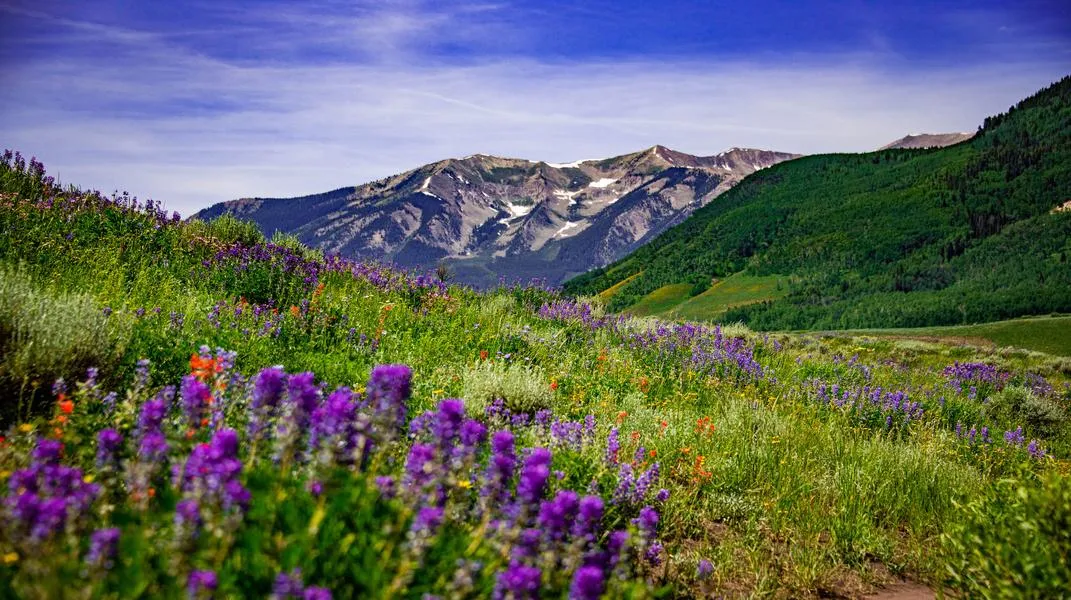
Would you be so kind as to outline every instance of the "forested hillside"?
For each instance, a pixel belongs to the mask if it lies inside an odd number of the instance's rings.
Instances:
[[[1071,78],[1066,78],[985,122],[973,140],[946,148],[927,150],[884,150],[873,153],[811,156],[777,165],[751,176],[721,198],[623,260],[567,282],[566,292],[581,294],[599,292],[639,273],[611,297],[610,309],[624,310],[651,292],[672,284],[691,283],[691,296],[703,292],[713,279],[744,271],[752,275],[785,275],[790,289],[784,297],[733,308],[717,316],[723,320],[741,320],[759,329],[784,329],[919,326],[985,321],[1022,315],[1071,310],[1071,213],[1056,210],[1071,198]]]

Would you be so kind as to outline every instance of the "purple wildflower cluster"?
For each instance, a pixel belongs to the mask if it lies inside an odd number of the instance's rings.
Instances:
[[[1014,430],[1005,431],[1003,435],[1004,444],[1009,448],[1022,449],[1025,444],[1027,453],[1031,458],[1038,459],[1044,458],[1048,454],[1041,448],[1039,440],[1031,439],[1027,444],[1023,429],[1020,425]],[[989,428],[984,426],[980,430],[974,425],[967,431],[961,423],[956,423],[955,434],[957,438],[966,442],[969,446],[976,447],[990,446],[994,443],[989,434]]]
[[[906,427],[913,421],[920,421],[925,413],[921,402],[911,400],[907,392],[902,390],[888,390],[875,386],[841,386],[837,383],[829,384],[819,380],[811,380],[815,400],[820,404],[838,409],[857,419],[861,423],[874,427],[882,427],[889,429],[896,427]]]
[[[34,157],[27,162],[19,152],[5,150],[0,157],[0,163],[4,168],[24,176],[29,180],[37,182],[36,189],[14,199],[15,203],[28,204],[41,211],[55,211],[61,213],[120,211],[128,215],[145,217],[155,229],[179,224],[181,217],[176,211],[169,215],[163,209],[161,204],[150,199],[142,203],[125,192],[107,197],[96,191],[74,193],[57,184],[54,178],[46,175],[44,165]]]
[[[242,301],[233,304],[224,300],[219,300],[211,308],[205,317],[207,321],[214,329],[221,329],[225,326],[232,331],[238,331],[246,338],[265,338],[272,337],[276,338],[281,335],[285,321],[285,314],[281,313],[273,301],[252,304]],[[181,328],[181,321],[177,324]]]
[[[724,336],[720,326],[710,327],[694,323],[664,323],[639,331],[633,329],[624,315],[595,317],[591,305],[572,300],[562,299],[542,305],[536,313],[540,318],[568,323],[575,322],[583,325],[592,331],[603,330],[611,332],[623,347],[655,351],[660,360],[672,361],[700,374],[719,377],[734,377],[745,380],[762,380],[766,374],[755,356],[755,348],[742,338]]]
[[[5,502],[9,527],[16,541],[26,544],[35,544],[48,540],[70,528],[76,529],[86,520],[89,510],[101,491],[99,485],[85,482],[82,470],[60,464],[63,447],[62,442],[41,438],[33,451],[30,466],[13,472],[8,483],[9,495]]]
[[[212,514],[240,514],[247,509],[251,498],[250,493],[242,484],[239,478],[243,464],[238,458],[239,435],[232,429],[219,429],[210,442],[195,446],[182,467],[175,465],[173,476],[175,485],[184,495],[176,514],[176,523],[183,525],[194,531],[201,524],[205,512]]]
[[[661,560],[662,550],[655,533],[659,517],[652,504],[665,500],[665,493],[655,491],[660,469],[655,463],[624,484],[620,501],[606,502],[595,487],[585,494],[562,486],[566,473],[554,470],[554,451],[572,454],[595,444],[595,416],[576,421],[556,417],[550,410],[524,416],[522,425],[503,407],[492,408],[487,419],[469,418],[462,400],[448,399],[410,421],[407,412],[412,373],[405,365],[381,365],[373,369],[363,394],[341,387],[327,394],[311,373],[288,374],[280,367],[264,368],[247,381],[233,373],[234,355],[204,348],[190,360],[193,374],[183,379],[179,388],[165,387],[150,396],[147,375],[137,375],[141,404],[132,395],[122,404],[129,427],[106,428],[96,432],[95,464],[108,489],[108,502],[122,501],[123,473],[131,507],[148,512],[161,489],[175,499],[172,546],[179,552],[193,552],[204,540],[230,536],[241,525],[253,499],[243,480],[243,447],[252,462],[270,456],[280,465],[309,477],[306,486],[313,498],[323,497],[329,467],[364,470],[368,464],[382,466],[379,453],[408,432],[408,453],[399,478],[376,473],[375,482],[386,502],[396,497],[413,510],[403,547],[415,561],[457,520],[485,522],[488,542],[510,558],[498,573],[486,573],[494,582],[496,597],[537,597],[541,592],[566,586],[575,598],[597,598],[606,591],[611,577],[628,577]],[[35,544],[62,531],[76,532],[92,523],[87,513],[102,487],[84,481],[80,470],[60,465],[60,443],[44,439],[35,450],[31,467],[13,474],[5,505],[21,536]],[[105,526],[85,533],[90,543],[84,562],[94,573],[111,569],[118,561],[120,529]],[[275,588],[276,598],[330,598],[327,590],[302,586],[299,573],[281,574]],[[215,572],[192,570],[186,580],[189,597],[209,597],[220,586]],[[226,419],[247,424],[241,433],[213,416],[227,398]],[[474,581],[482,566],[458,567],[457,581]],[[543,445],[527,448],[517,446],[518,434]],[[609,522],[631,523],[631,529],[607,530]],[[137,368],[147,374],[148,362]]]
[[[312,586],[306,587],[303,582],[301,569],[296,568],[288,573],[279,573],[274,581],[270,598],[274,600],[300,599],[305,600],[331,600],[332,596],[331,592],[325,588]]]
[[[963,393],[970,393],[972,400],[980,389],[987,391],[999,390],[1003,388],[1012,374],[1009,372],[1000,370],[996,367],[985,363],[975,362],[962,363],[956,362],[943,370],[942,374],[949,382],[949,386]]]
[[[416,292],[443,296],[447,295],[447,285],[432,274],[413,275],[374,263],[353,261],[336,255],[328,255],[323,258],[308,256],[290,247],[267,242],[250,246],[236,243],[219,248],[211,258],[203,261],[202,266],[206,270],[229,269],[236,273],[242,273],[254,267],[271,269],[299,278],[307,291],[315,288],[324,273],[344,273],[384,291],[412,293]]]
[[[615,568],[628,573],[628,551],[654,565],[661,551],[654,534],[657,516],[645,519],[648,534],[631,538],[626,530],[611,533],[605,547],[599,543],[606,537],[602,523],[608,506],[597,494],[582,496],[572,489],[555,489],[552,449],[543,446],[519,450],[511,427],[519,427],[505,408],[494,404],[489,410],[490,420],[506,427],[488,435],[484,424],[466,417],[461,400],[449,399],[441,401],[436,409],[415,417],[410,425],[411,444],[400,491],[392,479],[382,478],[376,484],[386,497],[399,493],[417,507],[410,531],[410,545],[427,544],[427,539],[442,525],[448,505],[460,506],[460,512],[489,521],[491,542],[501,547],[512,557],[506,568],[495,576],[494,598],[536,598],[552,573],[572,573],[571,591],[577,597],[599,597]],[[540,412],[525,421],[536,436],[570,451],[590,441],[594,434],[594,418],[576,422],[555,419],[549,411]],[[652,492],[659,470],[655,464],[628,487],[628,501],[639,503]],[[477,459],[485,444],[490,445],[485,464]],[[634,513],[640,508],[631,504],[613,509]]]
[[[93,532],[90,538],[90,545],[85,560],[87,564],[95,568],[107,570],[113,566],[118,554],[118,546],[121,533],[118,528],[104,528]]]

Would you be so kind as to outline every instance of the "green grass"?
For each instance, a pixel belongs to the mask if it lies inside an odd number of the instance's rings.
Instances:
[[[661,287],[646,295],[633,305],[628,308],[627,312],[637,316],[648,316],[666,313],[686,299],[693,286],[689,284],[673,284]]]
[[[787,294],[788,290],[787,278],[779,275],[758,276],[741,273],[736,273],[720,281],[701,294],[686,300],[669,311],[671,317],[699,321],[707,321],[716,319],[727,310],[754,303],[777,299]]]
[[[1071,356],[1071,316],[1050,316],[1025,318],[973,325],[918,328],[888,329],[866,329],[843,332],[848,335],[868,335],[913,338],[941,341],[953,344],[961,342],[988,342],[997,346],[1021,348],[1059,356]]]

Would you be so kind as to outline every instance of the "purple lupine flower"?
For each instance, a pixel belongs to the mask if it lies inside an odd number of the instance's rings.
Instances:
[[[90,538],[90,543],[89,550],[85,559],[87,564],[97,568],[109,569],[114,565],[114,561],[118,553],[118,545],[121,531],[117,528],[107,528],[94,531]]]
[[[540,569],[516,562],[512,562],[504,571],[500,572],[496,580],[496,584],[493,594],[493,599],[500,600],[508,598],[515,600],[533,599],[538,598],[540,585],[541,573]]]
[[[225,509],[236,508],[244,512],[252,496],[239,480],[242,464],[237,458],[238,442],[237,432],[230,429],[221,429],[215,433],[210,443],[198,445],[194,447],[181,470],[176,469],[176,483],[188,496],[216,502]]]
[[[631,521],[639,530],[643,535],[652,538],[656,535],[656,531],[659,518],[658,512],[652,506],[646,506],[641,509],[638,517]]]
[[[545,429],[549,427],[553,416],[552,410],[547,409],[541,409],[534,414],[534,422],[536,426]]]
[[[645,560],[653,567],[656,567],[660,565],[662,561],[663,545],[657,541],[653,541],[648,547],[644,555]]]
[[[308,482],[307,486],[307,490],[314,498],[318,498],[322,495],[323,491],[323,483],[317,480],[313,480]]]
[[[52,383],[51,391],[53,396],[58,396],[67,392],[68,388],[66,383],[62,377],[57,379]]]
[[[516,461],[514,450],[514,437],[511,431],[505,430],[494,432],[491,439],[492,454],[489,460],[485,476],[485,484],[480,493],[486,502],[485,506],[498,506],[505,502],[509,495],[508,484],[513,477]]]
[[[405,469],[405,484],[408,490],[415,492],[420,491],[431,482],[434,476],[434,463],[436,452],[434,445],[416,443],[411,446]]]
[[[303,600],[332,600],[332,594],[327,588],[314,586],[306,588],[303,595]]]
[[[524,528],[519,534],[513,549],[513,556],[514,560],[533,559],[539,555],[542,537],[542,533],[539,529],[533,528]]]
[[[163,433],[158,431],[151,431],[143,435],[139,444],[138,454],[139,458],[142,462],[151,463],[159,462],[166,458],[169,447],[167,440]]]
[[[618,479],[618,485],[613,494],[611,499],[611,503],[617,505],[631,502],[635,494],[635,480],[632,467],[629,463],[621,463],[619,468]]]
[[[620,449],[620,445],[618,429],[614,426],[611,430],[608,436],[607,443],[606,460],[607,464],[612,465],[618,464],[618,456]]]
[[[355,421],[357,405],[352,399],[352,391],[346,387],[340,387],[329,395],[326,401],[312,413],[309,444],[313,449],[324,448],[330,450],[329,454],[334,461],[340,464],[349,464],[353,459],[352,455],[357,444]]]
[[[108,393],[102,398],[101,402],[105,409],[106,414],[110,414],[114,409],[118,396],[116,392],[113,391]]]
[[[458,399],[444,399],[440,403],[433,428],[433,432],[441,448],[445,451],[453,446],[455,438],[459,435],[464,417],[464,406],[462,401]]]
[[[97,448],[96,461],[98,468],[111,467],[118,467],[118,461],[117,453],[123,442],[123,437],[119,432],[111,428],[107,428],[100,431],[97,436],[98,446]]]
[[[601,497],[596,495],[591,495],[583,497],[579,502],[576,521],[573,526],[573,535],[578,538],[593,540],[598,534],[604,511],[604,503]]]
[[[670,498],[670,493],[668,489],[663,488],[658,491],[655,498],[657,502],[662,503],[666,502]]]
[[[295,568],[289,573],[279,573],[273,582],[272,593],[272,598],[280,600],[290,598],[301,598],[304,591],[304,587],[300,568]]]
[[[1038,440],[1032,439],[1027,446],[1028,452],[1032,458],[1039,459],[1043,458],[1047,455],[1045,451],[1040,447]]]
[[[286,373],[281,366],[270,366],[266,369],[262,369],[253,380],[253,400],[251,407],[253,414],[250,419],[250,436],[256,438],[266,425],[267,421],[274,417],[283,394],[283,389],[286,383]]]
[[[614,566],[621,558],[627,546],[629,538],[629,534],[627,530],[616,530],[611,533],[607,542],[607,551],[610,561],[610,566]]]
[[[218,579],[215,571],[201,570],[195,570],[190,573],[187,582],[187,591],[190,598],[193,599],[210,596],[213,591],[218,587]]]
[[[560,490],[553,500],[542,501],[537,521],[547,538],[553,541],[557,541],[564,538],[569,529],[569,525],[575,521],[579,505],[579,497],[577,493],[571,490]]]
[[[516,494],[518,503],[521,507],[534,509],[539,501],[543,496],[550,472],[549,468],[552,458],[551,452],[545,448],[534,448],[524,462],[519,475]]]
[[[1025,441],[1025,437],[1023,431],[1022,426],[1020,426],[1014,431],[1006,431],[1004,434],[1004,440],[1009,445],[1022,446]]]
[[[594,414],[588,414],[584,420],[584,424],[583,431],[585,439],[590,442],[594,440],[596,425],[596,419]]]
[[[212,396],[209,386],[193,375],[183,377],[180,389],[180,396],[182,400],[183,411],[186,417],[188,425],[193,428],[199,427],[211,401]]]
[[[396,492],[395,489],[395,481],[393,477],[387,476],[377,476],[375,479],[375,486],[379,489],[380,493],[385,499],[389,499],[393,498]]]
[[[418,512],[409,530],[415,534],[424,535],[433,535],[442,523],[444,515],[444,510],[438,507],[424,506]]]
[[[31,454],[33,461],[39,465],[58,465],[64,447],[61,441],[50,439],[40,439]]]
[[[406,416],[406,402],[410,396],[412,372],[408,366],[400,364],[377,365],[371,372],[366,388],[366,400],[376,416],[376,420],[383,428],[382,433],[387,434],[388,440],[393,432],[402,430],[405,424]]]
[[[141,435],[159,430],[167,413],[167,401],[159,395],[158,396],[144,403],[141,408],[138,421],[138,430]]]
[[[320,388],[315,384],[315,375],[311,372],[304,372],[288,376],[286,385],[287,389],[287,400],[293,413],[295,421],[299,428],[304,428],[319,403]]]
[[[149,385],[150,371],[150,360],[143,358],[136,361],[135,374],[135,387],[138,389],[144,389]]]
[[[595,566],[585,566],[578,569],[575,573],[569,591],[569,600],[598,600],[603,594],[605,587],[605,580],[604,575],[601,569]]]
[[[709,560],[704,558],[699,560],[697,567],[697,579],[704,580],[710,577],[714,571],[714,564]]]
[[[477,446],[485,441],[487,437],[487,428],[480,422],[472,419],[468,419],[462,424],[460,435],[461,441],[464,446],[471,448]]]
[[[185,528],[191,531],[196,531],[200,527],[202,520],[199,506],[196,500],[191,498],[187,498],[178,502],[176,506],[176,510],[174,519],[176,527],[180,527]]]
[[[659,463],[654,463],[637,479],[633,499],[633,503],[643,502],[652,486],[657,482],[659,475]]]

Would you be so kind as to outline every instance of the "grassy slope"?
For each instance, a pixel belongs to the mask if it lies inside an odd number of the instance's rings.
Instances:
[[[653,291],[628,308],[629,313],[638,316],[660,315],[668,312],[687,298],[693,285],[687,284],[675,284],[665,286]]]
[[[622,288],[632,280],[640,275],[642,273],[637,273],[637,274],[625,279],[598,293],[599,298],[603,300],[609,300]]]
[[[1040,437],[1057,460],[1031,461],[1023,450],[999,445],[1000,432],[1021,423],[1021,415],[986,415],[985,393],[976,399],[950,389],[940,370],[955,360],[986,360],[1021,377],[1025,370],[1044,373],[1059,390],[1071,368],[1032,356],[963,349],[932,351],[845,340],[745,334],[764,376],[756,379],[739,371],[735,359],[715,362],[713,372],[695,367],[692,340],[660,347],[636,342],[650,323],[593,326],[571,317],[539,318],[536,310],[553,295],[521,287],[478,294],[457,287],[440,294],[343,273],[321,272],[318,288],[281,264],[212,259],[223,243],[256,243],[256,232],[231,221],[158,227],[152,221],[113,207],[69,212],[60,205],[35,205],[5,197],[0,203],[0,228],[17,233],[0,239],[0,322],[0,403],[11,407],[30,395],[47,402],[49,382],[58,375],[74,382],[86,366],[72,341],[87,323],[101,327],[108,351],[89,356],[106,390],[129,390],[139,358],[151,359],[153,384],[175,383],[190,370],[190,356],[201,344],[237,351],[236,369],[249,375],[268,365],[282,365],[291,373],[310,369],[329,386],[362,386],[373,364],[402,362],[414,368],[411,416],[447,397],[464,397],[468,406],[479,408],[483,368],[503,375],[507,398],[534,398],[562,418],[579,419],[591,413],[598,423],[597,438],[578,449],[555,446],[553,467],[564,474],[550,486],[586,490],[593,480],[607,499],[618,484],[618,471],[606,463],[607,435],[616,426],[625,458],[643,448],[640,465],[657,459],[670,499],[659,509],[665,564],[646,576],[685,595],[810,597],[859,594],[892,571],[939,584],[951,573],[968,573],[982,587],[1026,572],[1014,562],[987,572],[975,553],[949,551],[941,540],[969,540],[975,531],[988,535],[992,523],[1038,512],[1017,506],[996,484],[1010,480],[1058,521],[1062,504],[1045,496],[1045,474],[1066,468],[1071,442],[1064,424],[1043,433],[1027,424],[1026,435]],[[305,489],[314,474],[299,466],[281,474],[268,454],[241,475],[254,489],[254,506],[230,554],[213,535],[178,556],[183,565],[207,565],[221,572],[221,593],[266,594],[276,573],[301,565],[309,582],[374,596],[408,565],[378,550],[402,545],[408,524],[405,503],[368,500],[369,474],[345,474],[319,505]],[[163,478],[160,501],[148,512],[130,510],[120,482],[116,521],[123,526],[123,553],[112,578],[97,584],[85,579],[77,556],[47,547],[41,563],[0,563],[0,596],[55,585],[117,591],[144,584],[148,594],[181,595],[183,586],[169,570],[174,495]],[[480,557],[493,569],[503,567],[482,529],[458,519],[406,586],[407,595],[444,591],[460,558]],[[881,414],[854,414],[815,400],[815,379],[850,389],[864,385],[906,391],[926,409],[923,417],[888,429]],[[35,437],[53,427],[51,404],[40,404],[38,415],[9,430],[0,453],[0,473],[21,467]],[[1045,522],[1030,522],[986,548],[995,556],[1003,547],[1040,565],[1063,551],[1046,537]],[[80,397],[69,423],[72,431],[110,424],[133,437],[132,416],[110,423],[90,400]],[[93,428],[66,438],[69,461],[94,469]],[[952,433],[957,422],[992,426],[997,445],[972,447]],[[8,360],[46,340],[54,355],[80,359],[28,365]],[[243,301],[263,302],[277,301],[279,334],[258,335],[266,315],[256,316]],[[518,448],[547,444],[547,435],[536,428],[517,426]],[[627,525],[636,507],[608,505],[606,524]],[[9,298],[28,298],[42,307],[28,325]],[[174,412],[167,429],[176,448],[189,447]],[[713,561],[714,575],[701,583],[694,576],[699,558]],[[399,477],[405,446],[380,468]],[[67,314],[76,295],[87,319],[72,320]],[[1038,570],[1017,588],[1041,589]],[[563,588],[558,571],[546,570],[546,582]],[[310,537],[312,521],[325,523],[323,535]],[[8,538],[0,535],[0,555],[9,556]],[[112,309],[102,325],[88,317]],[[110,524],[97,514],[93,527]],[[485,595],[493,583],[481,578]]]
[[[788,283],[786,278],[778,275],[756,276],[738,272],[722,280],[701,294],[686,300],[673,308],[670,313],[673,317],[698,321],[714,320],[729,309],[753,303],[773,300],[784,296],[788,291]]]
[[[1058,316],[1054,317],[1035,317],[972,325],[945,327],[849,330],[842,333],[849,335],[865,335],[912,338],[953,342],[965,340],[975,339],[989,342],[998,346],[1016,347],[1061,356],[1071,356],[1071,316]]]
[[[643,271],[615,294],[610,308],[621,309],[663,286],[740,272],[793,274],[796,282],[783,300],[741,307],[726,315],[764,329],[820,329],[935,325],[998,320],[1011,317],[1071,310],[1071,269],[1066,268],[1071,252],[1071,214],[1049,214],[1052,207],[1062,203],[1071,184],[1071,78],[1067,78],[1019,104],[1012,112],[988,119],[983,131],[971,141],[937,150],[887,151],[861,155],[811,156],[783,163],[753,175],[678,226],[619,262],[567,282],[567,292],[591,294]]]

